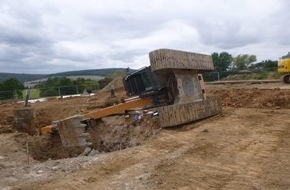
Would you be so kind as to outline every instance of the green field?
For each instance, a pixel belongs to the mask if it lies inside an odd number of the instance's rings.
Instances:
[[[30,92],[29,99],[36,99],[40,98],[40,94],[39,96],[40,90],[38,89],[30,89]],[[26,94],[26,90],[23,90],[22,94],[23,92],[23,98],[25,98]]]

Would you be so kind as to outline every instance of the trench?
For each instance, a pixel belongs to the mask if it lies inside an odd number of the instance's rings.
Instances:
[[[117,151],[128,148],[141,145],[155,136],[160,130],[159,120],[158,117],[154,117],[149,115],[144,117],[140,120],[136,121],[132,118],[129,119],[124,116],[112,116],[103,118],[97,121],[97,126],[92,128],[87,129],[90,135],[89,141],[93,144],[89,148],[94,151],[95,154],[101,154],[109,152]],[[34,159],[39,161],[54,160],[66,158],[70,158],[80,156],[86,156],[85,152],[87,151],[86,147],[63,147],[61,141],[59,134],[53,134],[51,135],[31,136],[29,144],[30,148],[30,153],[33,158]]]

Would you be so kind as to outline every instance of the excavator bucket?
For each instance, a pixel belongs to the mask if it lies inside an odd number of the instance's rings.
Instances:
[[[71,117],[58,121],[54,122],[54,125],[56,125],[64,147],[79,146],[87,146],[91,144],[87,142],[87,138],[89,137],[89,134],[85,132],[85,130],[86,124],[82,124],[81,121],[83,120],[83,116],[79,115]]]

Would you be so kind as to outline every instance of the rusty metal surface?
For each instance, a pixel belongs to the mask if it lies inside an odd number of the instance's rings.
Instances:
[[[167,49],[159,49],[151,52],[149,54],[151,69],[153,72],[155,71],[167,69],[188,69],[202,71],[210,71],[214,70],[214,66],[213,64],[212,57],[209,55],[202,54],[183,51]]]
[[[179,125],[206,118],[221,113],[221,104],[219,99],[209,99],[211,100],[206,100],[197,102],[193,102],[184,104],[175,104],[158,108],[161,126],[164,127],[170,127]]]
[[[86,146],[87,144],[86,140],[84,137],[84,127],[81,123],[83,117],[79,115],[77,116],[75,116],[64,119],[56,122],[59,132],[62,142],[62,143],[64,147],[79,146]]]
[[[105,108],[98,110],[93,111],[84,115],[84,119],[89,119],[91,118],[96,119],[111,115],[116,114],[121,114],[125,112],[125,110],[130,110],[130,109],[148,106],[154,105],[153,104],[151,96],[146,96],[148,97],[139,98],[123,103],[122,103]]]

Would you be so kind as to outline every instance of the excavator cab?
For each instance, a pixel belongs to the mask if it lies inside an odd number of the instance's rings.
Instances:
[[[155,91],[156,92],[160,90],[161,88],[159,80],[155,73],[152,73],[150,67],[144,67],[133,73],[132,73],[124,78],[123,81],[124,86],[128,96],[140,96],[140,95]]]

